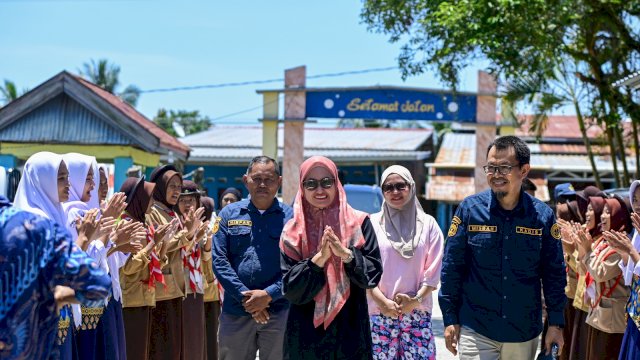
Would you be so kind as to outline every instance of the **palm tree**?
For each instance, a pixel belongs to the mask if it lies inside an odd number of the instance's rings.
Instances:
[[[20,92],[18,92],[17,88],[14,82],[6,79],[4,81],[4,85],[0,87],[0,94],[2,97],[0,100],[2,105],[5,105],[16,99],[28,91],[28,89],[25,89]]]
[[[548,115],[554,110],[567,105],[573,106],[575,111],[582,137],[585,143],[596,186],[602,189],[602,184],[595,162],[591,142],[588,136],[582,109],[582,105],[588,95],[584,92],[588,90],[574,75],[576,70],[569,68],[574,65],[564,62],[559,63],[558,67],[551,75],[545,76],[540,75],[524,76],[509,83],[503,97],[503,101],[507,103],[507,112],[514,112],[505,114],[510,118],[516,119],[514,102],[523,100],[532,105],[534,113],[529,125],[529,131],[540,139],[547,127],[549,119]],[[615,164],[615,154],[611,153]],[[618,178],[618,174],[614,175]]]
[[[109,63],[108,59],[101,59],[96,62],[93,58],[90,63],[83,63],[83,70],[79,70],[80,75],[109,92],[117,95],[124,101],[135,107],[141,92],[137,86],[133,85],[129,85],[121,93],[116,93],[119,85],[119,79],[120,67],[113,63]]]

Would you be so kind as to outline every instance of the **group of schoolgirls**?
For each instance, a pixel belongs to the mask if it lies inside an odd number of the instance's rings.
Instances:
[[[196,184],[183,178],[174,166],[166,165],[155,169],[149,179],[128,177],[117,192],[108,198],[109,169],[98,165],[95,157],[76,153],[60,154],[39,151],[26,161],[14,201],[16,207],[45,216],[67,229],[72,240],[95,261],[96,265],[108,272],[112,283],[112,294],[102,306],[89,308],[74,304],[60,304],[56,348],[62,359],[203,359],[214,358],[217,353],[217,320],[220,310],[219,293],[213,273],[211,259],[212,218],[214,214],[214,200],[201,196]],[[205,318],[216,320],[206,325]]]
[[[600,359],[640,359],[640,304],[637,299],[640,292],[640,210],[640,181],[635,181],[630,188],[628,198],[608,194],[593,186],[589,186],[561,200],[556,206],[558,225],[554,231],[560,231],[567,270],[567,286],[565,290],[568,300],[565,310],[564,349],[560,355],[561,359],[583,360]]]

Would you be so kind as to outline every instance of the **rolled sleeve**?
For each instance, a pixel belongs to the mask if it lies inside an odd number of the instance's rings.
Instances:
[[[283,296],[282,291],[282,283],[283,282],[279,281],[269,286],[265,289],[264,290],[269,294],[272,299],[272,301],[280,300]]]
[[[90,257],[96,262],[101,269],[106,270],[109,268],[106,262],[107,254],[110,246],[106,246],[101,240],[95,240],[90,243],[85,252]]]
[[[211,261],[212,259],[212,251],[210,251],[202,250],[202,261]]]
[[[625,285],[630,286],[632,283],[634,274],[640,276],[640,264],[636,264],[630,257],[625,265],[622,259],[618,264],[622,272],[623,277]]]

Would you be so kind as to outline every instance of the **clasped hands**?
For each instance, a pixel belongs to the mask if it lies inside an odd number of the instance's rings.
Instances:
[[[267,324],[270,317],[268,310],[269,305],[272,299],[270,295],[264,290],[250,290],[242,292],[243,297],[242,304],[245,310],[246,311],[251,314],[253,319],[259,324]]]
[[[323,235],[320,243],[318,252],[312,258],[312,262],[322,268],[332,255],[336,255],[344,261],[348,260],[352,255],[352,251],[344,246],[343,246],[341,241],[330,226],[328,224],[324,229]]]
[[[421,305],[419,301],[416,298],[404,293],[397,293],[393,298],[393,300],[385,298],[378,302],[378,306],[382,314],[388,317],[399,317],[403,314],[408,314]]]

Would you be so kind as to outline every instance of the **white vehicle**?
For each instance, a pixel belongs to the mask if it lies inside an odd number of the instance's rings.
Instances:
[[[21,173],[18,169],[12,168],[8,169],[0,165],[0,195],[1,195],[7,198],[11,201],[13,201],[17,187],[21,177]]]

